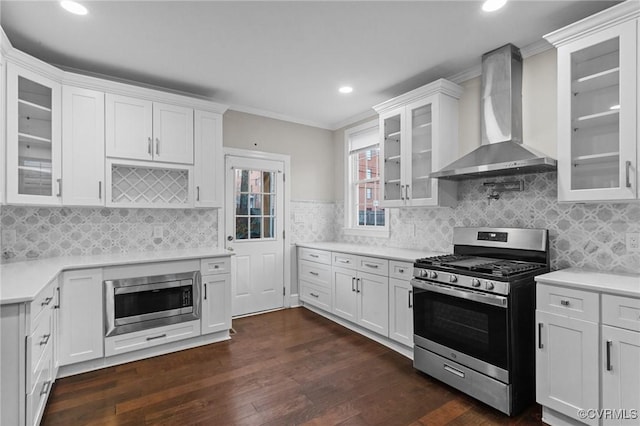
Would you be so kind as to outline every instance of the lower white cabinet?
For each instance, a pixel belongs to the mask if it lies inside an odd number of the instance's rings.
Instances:
[[[171,325],[108,337],[104,339],[105,343],[105,356],[112,356],[153,347],[176,341],[182,340],[200,335],[200,320],[195,320]]]
[[[230,274],[219,274],[217,275],[206,275],[202,277],[201,334],[206,334],[231,329],[231,279]]]
[[[104,353],[103,343],[104,337],[103,312],[102,269],[92,269],[68,271],[63,272],[60,290],[60,328],[59,332],[60,344],[59,351],[60,365],[62,366],[103,357]]]
[[[599,408],[598,349],[599,338],[598,324],[537,310],[536,315],[537,330],[536,355],[536,399],[539,404],[571,417],[576,417],[579,409],[595,409]],[[586,424],[598,425],[598,419],[584,419]]]
[[[333,309],[332,313],[340,317],[353,322],[357,322],[358,294],[356,291],[356,276],[355,271],[342,268],[332,267],[332,277]]]
[[[407,346],[413,346],[413,292],[412,287],[409,281],[395,278],[389,278],[389,337],[394,340]]]

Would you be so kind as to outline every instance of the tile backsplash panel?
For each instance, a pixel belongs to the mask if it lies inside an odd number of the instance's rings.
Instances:
[[[550,252],[552,268],[583,267],[608,271],[640,273],[640,253],[626,251],[625,236],[626,232],[640,232],[640,203],[593,203],[587,204],[557,203],[557,173],[544,173],[491,179],[487,178],[461,181],[458,188],[458,205],[454,208],[402,208],[390,210],[390,239],[353,237],[337,232],[335,240],[370,245],[414,248],[448,252],[452,250],[451,242],[453,226],[469,226],[547,228],[550,233]],[[526,182],[524,192],[504,192],[498,200],[487,201],[487,187],[482,186],[485,181],[500,181],[522,179]],[[342,203],[338,203],[336,210],[337,230],[341,230],[344,220]]]
[[[213,209],[200,210],[188,209],[127,209],[2,206],[0,210],[0,226],[2,230],[2,262],[7,262],[58,256],[121,253],[188,248],[217,247],[217,210]],[[153,226],[163,226],[162,238],[153,238]],[[15,234],[15,238],[8,239],[9,234]]]

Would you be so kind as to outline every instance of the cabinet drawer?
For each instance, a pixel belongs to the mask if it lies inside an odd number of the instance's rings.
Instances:
[[[332,252],[331,255],[332,261],[332,265],[335,266],[355,269],[357,265],[357,255],[351,254]]]
[[[543,311],[592,322],[599,322],[599,294],[593,292],[543,284],[537,284],[537,309]]]
[[[30,332],[34,331],[38,324],[39,316],[44,312],[48,312],[55,302],[55,291],[57,280],[57,278],[47,285],[30,304]]]
[[[387,276],[389,271],[389,260],[372,257],[368,257],[358,256],[357,261],[357,269],[364,272]]]
[[[193,337],[200,335],[200,320],[196,320],[162,327],[105,338],[105,355],[110,356],[156,346]]]
[[[320,264],[304,260],[299,261],[299,279],[304,280],[323,287],[330,288],[331,284],[331,267],[328,265]]]
[[[317,286],[305,281],[300,280],[300,296],[301,300],[309,304],[330,312],[331,310],[331,290],[329,289]]]
[[[201,260],[201,271],[202,275],[221,274],[226,273],[230,273],[230,257],[219,257],[217,258],[210,258]]]
[[[51,345],[48,345],[47,355],[43,361],[47,360],[42,364],[35,377],[33,388],[27,388],[26,401],[26,425],[38,425],[42,416],[49,393],[53,382],[52,371],[52,366]]]
[[[304,260],[308,260],[314,262],[330,265],[331,263],[331,253],[327,251],[313,249],[302,247],[298,247],[298,255],[299,259]]]
[[[51,308],[43,311],[38,319],[36,327],[32,334],[26,338],[26,367],[27,371],[26,378],[26,390],[30,391],[36,377],[48,353],[51,353],[52,342],[54,338],[53,333],[53,317]]]
[[[413,263],[394,261],[389,261],[389,277],[401,279],[406,280],[410,280],[413,275]]]
[[[640,299],[604,294],[602,297],[602,323],[608,325],[627,329],[635,331],[640,331]]]

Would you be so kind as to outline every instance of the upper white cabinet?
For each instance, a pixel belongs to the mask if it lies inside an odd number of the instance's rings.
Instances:
[[[162,162],[193,164],[193,109],[184,107],[160,103],[119,95],[106,94],[106,156],[136,160],[150,160]]]
[[[61,148],[61,85],[57,82],[11,63],[7,63],[7,148],[6,169],[7,203],[22,204],[60,205],[62,201]]]
[[[224,178],[223,165],[224,159],[222,139],[222,114],[196,110],[194,126],[195,136],[195,157],[194,168],[195,190],[195,207],[222,207],[224,195]]]
[[[544,37],[558,48],[558,197],[560,201],[588,201],[633,200],[638,198],[638,159],[639,153],[637,135],[638,111],[637,107],[639,75],[637,65],[638,51],[640,44],[638,40],[638,19],[640,12],[636,1],[628,1],[549,34]]]
[[[83,206],[105,206],[105,161],[104,148],[105,144],[104,127],[104,93],[96,91],[70,86],[64,86],[62,97],[62,162],[63,166],[62,175],[65,185],[62,200],[64,205]]]
[[[428,178],[430,174],[457,159],[458,131],[458,100],[463,91],[461,87],[444,79],[440,80],[373,107],[380,115],[380,143],[383,160],[381,167],[382,192],[381,203],[384,207],[417,206],[450,206],[456,204],[456,182]]]

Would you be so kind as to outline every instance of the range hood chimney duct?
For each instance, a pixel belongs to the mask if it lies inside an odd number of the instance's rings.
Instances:
[[[511,43],[482,55],[481,100],[481,134],[482,146],[438,171],[429,175],[433,178],[460,180],[482,177],[488,177],[551,171],[556,170],[557,161],[522,143],[522,57],[518,48]]]

